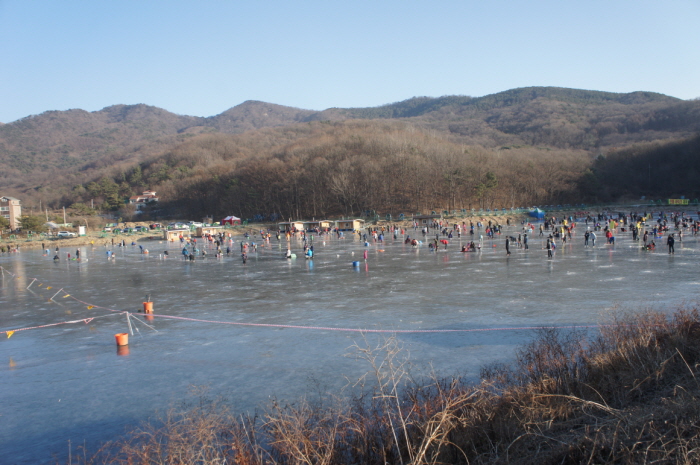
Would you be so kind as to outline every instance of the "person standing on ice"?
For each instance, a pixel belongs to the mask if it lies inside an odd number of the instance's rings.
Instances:
[[[674,247],[675,241],[674,234],[669,234],[668,238],[667,239],[667,244],[669,252],[669,254],[674,254],[675,252]]]

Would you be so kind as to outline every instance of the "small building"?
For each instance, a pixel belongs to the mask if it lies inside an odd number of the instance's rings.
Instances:
[[[163,230],[164,238],[167,242],[175,241],[179,241],[180,237],[187,238],[191,237],[191,233],[190,229],[169,229],[167,230]]]
[[[300,231],[304,230],[304,222],[300,221],[290,221],[288,222],[280,222],[277,224],[279,232],[285,232]]]
[[[335,220],[335,226],[338,230],[345,231],[354,231],[359,230],[363,228],[366,220],[360,219],[349,219],[345,220]]]
[[[321,229],[321,221],[311,220],[313,221],[304,221],[302,222],[304,231],[313,231],[317,229]]]
[[[196,237],[203,237],[206,235],[216,235],[225,231],[224,226],[203,226],[196,228]]]
[[[0,216],[4,217],[9,220],[9,225],[10,229],[17,229],[21,227],[20,219],[21,215],[21,209],[20,200],[12,197],[4,196],[0,198]]]
[[[129,204],[135,204],[138,211],[142,210],[148,203],[154,202],[158,202],[158,198],[155,191],[144,191],[141,195],[137,196],[133,196],[129,198]]]
[[[442,219],[442,215],[438,214],[430,214],[426,215],[414,215],[412,220],[420,225],[429,225],[433,223]]]

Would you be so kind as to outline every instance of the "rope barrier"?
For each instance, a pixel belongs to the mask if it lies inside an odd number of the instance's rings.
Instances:
[[[330,327],[303,325],[295,325],[268,323],[258,323],[223,321],[193,318],[170,315],[149,313],[148,316],[167,319],[202,323],[228,325],[232,326],[311,330],[363,333],[416,334],[427,333],[461,333],[530,330],[557,329],[588,329],[605,327],[610,325],[580,325],[546,326],[507,327],[489,328],[453,329],[381,329]],[[62,288],[51,297],[50,302],[61,292],[65,294],[62,298],[69,298],[86,306],[88,310],[93,309],[101,309],[114,313],[107,315],[30,327],[20,328],[12,330],[0,331],[0,334],[6,334],[10,337],[11,333],[33,329],[37,329],[60,325],[82,322],[88,323],[94,319],[121,314],[127,314],[127,322],[131,333],[133,334],[131,327],[130,318],[134,318],[156,332],[155,328],[138,319],[130,312],[101,306],[83,301],[68,293]],[[0,266],[1,270],[6,270]]]
[[[349,332],[374,333],[459,333],[475,332],[498,331],[532,330],[547,329],[570,329],[599,328],[608,325],[580,325],[558,326],[539,326],[517,327],[483,328],[461,329],[392,329],[369,329],[315,326],[293,325],[266,323],[254,323],[221,321],[200,319],[158,314],[149,314],[149,316],[171,319],[204,323],[243,326],[279,328],[334,331]]]
[[[105,315],[94,317],[80,319],[47,324],[29,327],[18,328],[10,330],[0,331],[0,334],[8,334],[8,338],[9,337],[16,332],[37,329],[69,324],[83,323],[88,324],[92,321],[99,318],[109,317],[115,315],[109,314],[111,315]]]

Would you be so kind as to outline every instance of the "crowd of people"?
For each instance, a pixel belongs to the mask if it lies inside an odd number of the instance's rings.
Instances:
[[[700,230],[700,213],[695,217],[686,212],[642,212],[617,213],[603,212],[594,215],[588,214],[584,217],[569,216],[561,218],[549,217],[537,222],[522,220],[519,226],[514,228],[511,219],[506,219],[506,227],[493,219],[472,219],[453,222],[443,219],[435,219],[421,224],[415,221],[409,226],[394,224],[371,226],[350,232],[367,247],[373,244],[383,245],[388,236],[414,248],[426,245],[430,252],[447,251],[450,243],[457,240],[463,253],[480,253],[488,242],[488,247],[497,247],[499,237],[504,237],[506,257],[512,255],[513,250],[529,251],[532,237],[539,238],[548,258],[553,259],[558,248],[580,237],[584,247],[596,247],[599,237],[607,246],[615,247],[617,235],[624,234],[640,244],[641,250],[656,251],[658,241],[663,241],[670,254],[674,254],[676,242],[682,242],[685,234],[697,235]],[[311,259],[315,257],[314,240],[346,239],[346,232],[335,228],[319,228],[309,231],[293,229],[278,231],[262,229],[252,234],[245,232],[242,239],[235,239],[231,232],[224,231],[214,234],[206,234],[200,238],[179,236],[183,259],[190,261],[211,256],[216,259],[231,256],[237,247],[242,263],[247,264],[249,253],[257,253],[259,247],[271,247],[272,238],[278,243],[288,242],[283,257],[287,259],[296,258],[293,248],[301,248],[304,258]],[[116,259],[112,247],[124,248],[128,245],[124,239],[115,244],[112,238],[111,249],[107,243],[107,259]],[[19,246],[1,246],[0,252],[15,252],[19,250]],[[149,254],[148,250],[132,241],[131,246],[138,247],[141,254]],[[54,261],[59,261],[61,257],[57,246]],[[167,258],[169,253],[166,249],[159,257]],[[80,260],[80,248],[73,259]],[[42,244],[46,256],[50,251]],[[67,258],[72,259],[69,252]]]

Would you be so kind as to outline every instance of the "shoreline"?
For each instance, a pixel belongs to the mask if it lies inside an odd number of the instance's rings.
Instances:
[[[143,233],[121,234],[103,233],[103,231],[89,231],[86,236],[71,238],[45,238],[28,240],[26,236],[10,239],[6,236],[0,237],[0,247],[19,246],[20,250],[40,248],[42,243],[48,245],[50,250],[56,247],[97,246],[110,246],[112,239],[125,240],[129,242],[140,242],[153,243],[165,241],[162,229]],[[489,221],[503,225],[510,219],[511,225],[515,222],[537,222],[542,220],[529,217],[527,213],[522,212],[504,215],[465,216],[461,217],[447,216],[442,219],[450,224],[473,221],[485,223]],[[225,230],[233,236],[243,236],[246,232],[251,236],[256,236],[261,229],[276,230],[276,223],[254,223],[244,226],[240,226]],[[380,220],[375,223],[366,222],[365,227],[374,227],[381,228],[392,224],[409,231],[413,226],[412,219],[405,219],[401,221],[392,221]],[[581,210],[573,209],[571,210],[546,212],[545,218],[554,217],[567,217]],[[623,211],[622,209],[610,206],[588,213],[594,215],[603,212]],[[697,209],[684,206],[686,208],[668,208],[669,212],[681,211],[696,213]],[[147,226],[147,222],[140,222],[136,223],[126,222],[132,227],[138,225]],[[649,212],[659,211],[659,208],[646,210]],[[579,222],[582,217],[577,217],[573,220]],[[625,207],[624,211],[628,210],[630,206]]]

